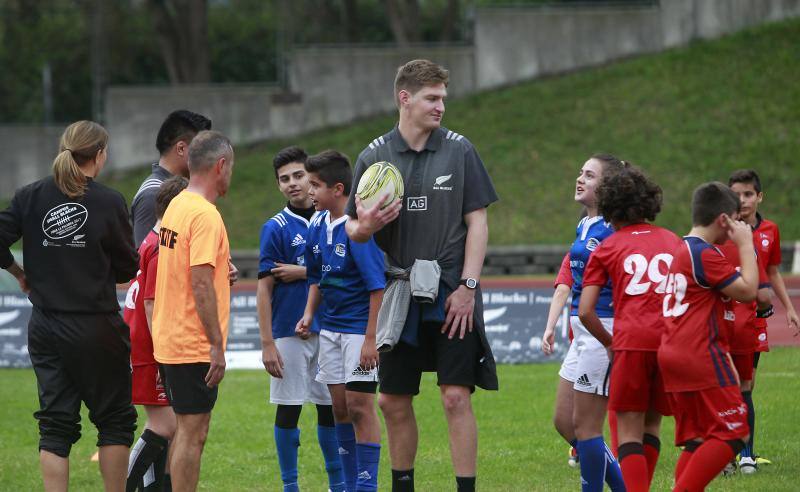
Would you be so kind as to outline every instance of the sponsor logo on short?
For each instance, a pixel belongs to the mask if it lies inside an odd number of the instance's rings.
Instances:
[[[729,311],[728,310],[724,311],[724,319],[728,321],[735,321],[735,315],[733,311]]]
[[[342,243],[337,243],[335,246],[334,250],[335,254],[341,257],[345,257],[346,251],[345,245]]]
[[[359,472],[358,479],[361,480],[369,480],[372,478],[368,471],[366,470],[365,470],[360,473]]]
[[[350,373],[354,376],[368,376],[372,374],[372,370],[369,370],[364,368],[360,365]]]
[[[726,424],[729,430],[734,430],[738,428],[742,427],[743,423],[739,422],[730,422]]]
[[[299,266],[305,266],[305,263],[304,256],[302,255],[296,258],[296,264]]]
[[[593,237],[588,240],[586,244],[586,249],[590,251],[594,251],[599,245],[601,241]]]
[[[318,254],[320,253],[320,249],[318,244],[315,244],[312,248],[312,253],[314,254]]]
[[[452,191],[453,187],[451,186],[441,186],[447,182],[451,179],[453,175],[449,173],[449,175],[440,176],[435,179],[433,189],[436,190],[448,191]]]
[[[407,200],[407,207],[406,207],[408,211],[427,211],[427,196],[421,196],[419,197],[408,197]]]
[[[587,374],[583,374],[576,380],[576,384],[583,386],[591,386],[589,379]]]
[[[340,446],[338,450],[339,455],[349,455],[349,452],[344,448]]]
[[[302,235],[298,233],[293,239],[290,246],[294,247],[298,246],[302,244],[305,244],[306,242]]]
[[[762,342],[766,341],[767,339],[767,334],[765,333],[760,333],[758,336],[758,340]]]

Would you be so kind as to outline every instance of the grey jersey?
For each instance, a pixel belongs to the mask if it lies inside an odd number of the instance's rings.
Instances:
[[[403,268],[411,267],[415,259],[437,260],[442,267],[442,278],[451,289],[456,287],[463,267],[467,229],[464,219],[465,214],[486,207],[498,199],[490,177],[474,146],[462,135],[443,128],[433,131],[421,153],[410,149],[396,128],[386,134],[375,139],[359,155],[355,168],[353,189],[366,168],[375,162],[387,161],[395,165],[403,176],[405,187],[404,203],[399,218],[375,234],[376,243],[384,250],[391,265]],[[355,194],[351,193],[346,212],[356,218]]]
[[[155,209],[155,198],[163,181],[172,176],[168,170],[156,163],[152,165],[152,173],[144,180],[131,203],[131,216],[134,234],[134,244],[138,247],[156,222]]]

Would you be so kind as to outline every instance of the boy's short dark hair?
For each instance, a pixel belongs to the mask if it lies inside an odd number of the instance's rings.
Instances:
[[[161,219],[171,201],[183,190],[188,186],[188,180],[181,176],[174,176],[162,182],[160,186],[157,194],[156,194],[154,211],[157,219]]]
[[[692,201],[692,217],[693,225],[698,226],[708,226],[721,214],[726,214],[731,215],[739,210],[741,204],[738,195],[732,191],[729,187],[719,182],[710,182],[701,185],[694,190]]]
[[[156,147],[160,155],[164,154],[174,145],[179,141],[183,141],[190,142],[198,132],[205,130],[210,130],[212,125],[211,120],[200,114],[185,110],[177,110],[169,114],[162,124],[157,135],[156,143]]]
[[[308,157],[305,163],[305,168],[307,172],[314,173],[329,187],[335,186],[338,182],[344,185],[344,194],[349,196],[351,188],[353,177],[348,157],[340,152],[333,150],[326,150],[315,155]]]
[[[629,223],[637,223],[645,221],[653,221],[661,210],[662,198],[662,190],[659,185],[649,179],[639,168],[629,164],[623,168],[615,172],[603,176],[601,183],[597,190],[598,206],[599,211],[605,220]]]
[[[278,172],[281,167],[294,162],[305,164],[308,157],[307,153],[302,148],[295,146],[291,146],[283,149],[278,152],[273,159],[273,163],[276,180],[278,177]]]
[[[728,185],[731,186],[735,183],[752,184],[757,193],[761,193],[762,189],[760,179],[755,170],[749,169],[742,169],[736,171],[731,174],[728,181]]]

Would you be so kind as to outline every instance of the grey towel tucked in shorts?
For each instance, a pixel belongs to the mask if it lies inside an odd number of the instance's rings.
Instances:
[[[390,351],[400,340],[406,321],[412,296],[416,302],[432,303],[437,299],[441,269],[435,260],[421,260],[417,259],[410,272],[405,269],[389,266],[386,272],[388,280],[385,290],[382,304],[378,314],[376,340],[376,344],[379,352]]]
[[[437,299],[440,280],[441,268],[436,260],[422,260],[416,259],[410,273],[411,293],[414,300],[419,303],[432,303]]]

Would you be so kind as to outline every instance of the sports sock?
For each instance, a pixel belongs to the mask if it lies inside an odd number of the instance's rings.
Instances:
[[[588,440],[578,440],[577,445],[581,474],[582,488],[583,492],[602,492],[604,485],[604,481],[608,481],[612,491],[624,490],[624,484],[619,466],[608,448],[605,444],[602,435]]]
[[[335,427],[339,447],[338,451],[341,462],[346,484],[346,490],[355,492],[358,473],[358,469],[356,445],[355,433],[352,423],[337,423]]]
[[[617,426],[617,416],[615,410],[609,410],[607,417],[609,428],[609,432],[611,440],[611,446],[610,448],[614,456],[618,458],[619,454],[619,446]]]
[[[648,465],[643,444],[636,442],[627,442],[619,445],[619,461],[623,476],[627,492],[648,492],[649,486]]]
[[[168,475],[165,474],[167,458],[168,457],[169,445],[166,445],[145,474],[143,478],[143,492],[162,492],[164,489],[164,483],[165,479]]]
[[[741,393],[746,406],[747,404],[748,414],[747,419],[750,430],[749,434],[750,436],[745,446],[741,452],[741,457],[755,457],[754,448],[755,413],[752,395],[752,391],[744,391]]]
[[[476,477],[472,476],[473,477],[464,477],[456,476],[457,492],[475,492]]]
[[[358,476],[355,490],[358,492],[370,492],[378,490],[378,472],[380,457],[380,451],[381,447],[379,443],[357,443],[356,448],[357,464]]]
[[[679,456],[676,466],[674,478],[676,484],[691,459],[694,452],[699,446],[703,442],[695,441],[690,441],[685,444],[682,452]]]
[[[687,491],[702,491],[720,473],[736,454],[730,444],[718,439],[712,439],[704,442],[694,451],[683,472],[677,480],[674,490],[682,492]]]
[[[612,492],[625,492],[626,490],[621,468],[617,459],[608,447],[604,443],[606,454],[606,458],[605,481]]]
[[[132,449],[129,457],[128,476],[126,484],[126,492],[133,492],[140,484],[145,474],[167,445],[167,439],[157,434],[149,429],[145,429],[141,436]]]
[[[298,490],[298,448],[300,444],[300,430],[296,428],[289,429],[276,426],[274,428],[274,435],[282,481],[284,485],[284,492]]]
[[[414,470],[413,468],[409,470],[397,470],[393,469],[391,470],[392,478],[392,492],[414,492]]]
[[[345,489],[345,480],[342,468],[342,463],[339,456],[339,445],[337,440],[335,427],[319,425],[317,427],[318,442],[322,452],[325,464],[325,468],[328,475],[329,485],[330,492],[343,492]]]
[[[661,444],[660,439],[656,436],[648,433],[644,433],[643,440],[644,454],[647,461],[648,475],[648,486],[652,481],[659,457]]]

